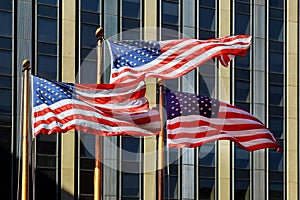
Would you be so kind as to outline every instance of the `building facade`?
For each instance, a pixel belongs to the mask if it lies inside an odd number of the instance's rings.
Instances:
[[[178,90],[195,93],[216,98],[235,105],[248,111],[264,122],[271,130],[283,148],[282,154],[269,149],[252,152],[245,151],[228,141],[221,141],[210,143],[194,149],[165,149],[164,185],[164,199],[249,199],[260,200],[299,199],[299,73],[299,10],[300,6],[297,0],[100,0],[0,0],[0,97],[0,157],[4,164],[0,168],[0,175],[2,182],[0,189],[3,199],[17,199],[19,194],[21,141],[20,131],[22,122],[20,118],[22,111],[22,61],[28,58],[31,62],[31,74],[58,81],[84,83],[97,82],[97,53],[95,31],[100,26],[104,27],[105,38],[124,39],[166,40],[187,37],[206,39],[230,35],[247,34],[252,35],[252,44],[247,55],[243,57],[236,57],[227,69],[215,62],[209,62],[181,78],[165,82],[166,86]],[[55,200],[78,199],[93,199],[93,189],[95,136],[87,133],[70,131],[66,134],[40,135],[30,142],[30,199],[48,199]],[[112,137],[104,139],[103,150],[103,199],[156,199],[158,183],[157,176],[157,146],[156,137]],[[147,95],[152,106],[157,104],[156,79],[148,79],[147,84]],[[104,66],[109,66],[108,51],[104,50]],[[109,82],[109,68],[103,74],[103,82]]]

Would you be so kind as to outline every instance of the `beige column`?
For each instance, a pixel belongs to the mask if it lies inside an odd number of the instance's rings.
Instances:
[[[286,129],[286,147],[285,151],[286,155],[286,186],[287,190],[286,193],[287,199],[298,199],[298,147],[299,141],[297,140],[298,136],[298,121],[297,117],[298,105],[298,98],[297,94],[298,86],[298,54],[297,56],[298,50],[298,35],[298,1],[286,1],[287,5],[286,10],[287,15],[286,46],[287,44],[286,71],[287,80],[286,87],[287,92],[286,99],[287,110]]]
[[[62,81],[67,82],[75,82],[75,44],[76,40],[75,35],[75,18],[76,8],[74,0],[63,0],[62,3],[62,51]],[[74,131],[70,131],[62,135],[61,142],[61,199],[67,200],[74,199],[75,193],[74,195],[75,181],[75,173],[74,169],[75,165],[75,136]]]
[[[144,175],[143,192],[145,200],[156,200],[156,148],[157,146],[156,141],[156,137],[144,137]],[[157,18],[158,14],[157,9],[157,1],[149,0],[144,0],[144,36],[145,40],[157,40],[156,36]],[[150,107],[155,106],[156,102],[156,96],[153,94],[156,94],[156,79],[152,78],[146,80],[147,86],[147,90],[146,97],[149,99]]]
[[[231,158],[230,151],[230,142],[226,140],[227,141],[218,141],[218,191],[217,195],[219,199],[226,200],[230,200],[230,187],[231,183],[230,176],[230,169],[231,171],[230,165]],[[231,17],[230,14],[230,7],[231,3],[230,0],[219,0],[219,26],[218,28],[220,37],[230,35],[231,31],[230,30]],[[220,65],[219,68],[219,78],[218,89],[219,99],[225,102],[230,103],[230,66],[226,68]]]

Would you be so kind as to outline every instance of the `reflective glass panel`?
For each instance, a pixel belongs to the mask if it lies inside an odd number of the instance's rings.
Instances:
[[[96,47],[96,44],[95,31],[98,27],[99,26],[93,25],[81,24],[81,45],[85,47],[94,48]]]
[[[37,49],[39,54],[57,55],[57,46],[56,44],[52,44],[44,43],[39,42],[38,45]]]
[[[235,147],[234,149],[235,153],[234,151],[235,159],[235,163],[234,161],[235,168],[240,168],[249,169],[250,167],[250,154],[249,152],[242,149],[236,146]]]
[[[122,186],[121,190],[122,196],[139,196],[140,191],[139,182],[139,174],[132,174],[122,173]]]
[[[57,0],[38,0],[37,2],[39,3],[51,5],[57,5]]]
[[[122,16],[127,17],[139,19],[140,17],[140,0],[122,0]]]
[[[12,93],[11,89],[0,89],[0,94],[1,98],[0,105],[0,112],[5,113],[11,113],[12,111]]]
[[[43,41],[48,42],[57,43],[57,20],[53,19],[39,17],[38,20],[38,41]]]
[[[236,68],[238,68],[249,69],[250,67],[250,52],[249,50],[245,56],[236,56],[234,59]],[[243,32],[242,34],[244,34]]]
[[[1,59],[0,66],[0,73],[3,74],[11,75],[12,71],[12,52],[10,51],[0,50],[0,61]]]
[[[122,140],[122,159],[124,160],[139,161],[140,159],[140,140],[139,138],[123,137]]]
[[[0,48],[3,49],[3,48],[6,49],[12,49],[12,39],[11,38],[1,37],[0,38]]]
[[[236,18],[235,25],[235,33],[236,35],[241,34],[250,34],[250,16],[248,15],[239,14],[235,14],[235,20]]]
[[[276,200],[280,200],[284,199],[283,196],[283,183],[275,183],[271,182],[269,186],[269,199]]]
[[[57,78],[57,57],[55,56],[46,56],[38,55],[38,61],[37,63],[39,67],[38,68],[37,72],[39,77],[47,78],[52,80],[56,80]]]
[[[165,23],[173,24],[178,25],[178,19],[179,21],[178,12],[179,8],[177,3],[173,3],[164,1],[162,3],[162,22]]]
[[[275,117],[271,116],[269,119],[269,127],[271,128],[269,128],[276,138],[281,138],[281,137],[283,133],[283,118],[281,117]],[[271,159],[270,160],[271,162]]]
[[[12,34],[12,13],[10,12],[1,12],[0,10],[0,22],[4,22],[6,23],[1,23],[0,30],[0,35],[5,36],[11,36]]]
[[[208,178],[200,178],[199,181],[199,199],[202,200],[213,200],[214,198],[215,189],[214,191],[215,186],[215,182],[214,179]]]
[[[269,23],[269,27],[270,31],[269,32],[269,36],[271,40],[283,41],[283,21],[275,20],[270,20]]]
[[[250,181],[237,181],[236,179],[235,184],[235,199],[249,199],[250,195]]]
[[[201,5],[199,6],[204,6],[208,7],[215,8],[215,0],[200,0],[199,4]]]
[[[283,65],[284,67],[283,58],[283,53],[271,52],[269,52],[269,71],[272,72],[283,73]]]
[[[235,80],[235,100],[240,101],[242,101],[249,102],[250,98],[250,83],[249,81],[245,81]]]
[[[209,30],[214,31],[215,29],[215,10],[213,9],[204,8],[200,8],[199,11],[200,17],[199,21],[200,29]]]
[[[81,9],[84,10],[88,11],[97,12],[99,13],[100,11],[100,0],[81,0]]]
[[[82,11],[81,14],[81,22],[84,23],[94,24],[96,25],[100,24],[100,17],[98,13],[94,13],[86,12]]]
[[[269,102],[272,105],[283,105],[283,86],[281,85],[272,85],[274,84],[270,85],[269,94],[270,95]]]
[[[93,184],[94,176],[94,172],[92,171],[87,171],[81,170],[80,173],[80,193],[83,194],[93,194],[94,190],[94,187],[91,187],[92,182]]]
[[[55,18],[57,17],[57,8],[55,7],[50,6],[38,5],[38,14],[39,16],[43,16]]]
[[[173,199],[177,199],[178,197],[178,177],[176,176],[165,176],[164,179],[164,197],[166,198]]]
[[[269,1],[269,6],[272,7],[279,8],[283,8],[284,2],[284,0],[273,0]]]
[[[12,9],[12,0],[1,0],[0,9],[5,10],[11,11]]]

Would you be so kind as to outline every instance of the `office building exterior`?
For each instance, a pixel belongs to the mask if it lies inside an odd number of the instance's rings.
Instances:
[[[236,57],[227,69],[216,62],[210,62],[179,79],[166,81],[166,85],[174,89],[213,97],[245,109],[263,121],[274,134],[283,149],[282,154],[266,148],[252,153],[245,151],[228,141],[213,142],[195,149],[166,149],[165,156],[166,166],[164,170],[164,199],[271,199],[299,199],[299,42],[299,5],[298,0],[101,0],[1,0],[0,5],[0,119],[0,157],[3,164],[0,168],[1,186],[1,199],[17,199],[19,194],[20,142],[22,91],[22,61],[28,58],[31,62],[31,74],[57,81],[84,83],[97,81],[97,63],[95,31],[100,26],[104,27],[105,38],[124,39],[166,40],[187,37],[206,39],[230,35],[245,34],[252,35],[252,44],[247,55],[243,57]],[[94,153],[94,135],[72,131],[66,134],[40,135],[31,142],[30,155],[30,199],[93,199]],[[156,137],[126,137],[105,138],[103,146],[103,184],[102,193],[103,199],[156,199],[158,183],[157,176],[157,146]],[[148,95],[151,106],[157,104],[155,79],[148,79]],[[108,82],[109,69],[104,75],[104,82]],[[103,63],[107,64],[109,59],[105,59]],[[107,49],[103,54],[107,58]]]

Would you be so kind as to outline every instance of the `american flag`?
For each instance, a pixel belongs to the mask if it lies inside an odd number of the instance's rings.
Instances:
[[[234,56],[243,56],[247,53],[251,40],[251,36],[245,35],[239,35],[237,36],[230,36],[214,39],[205,40],[185,39],[162,41],[108,41],[112,59],[111,63],[112,69],[110,83],[133,81],[139,77],[154,77],[164,79],[171,79],[183,76],[200,65],[211,59],[216,58],[226,67]]]
[[[221,102],[215,99],[188,93],[178,92],[167,90],[166,98],[167,126],[167,142],[169,147],[181,148],[184,147],[196,147],[206,143],[218,140],[229,140],[234,142],[242,148],[249,151],[252,151],[264,148],[275,148],[276,150],[280,150],[279,145],[271,132],[265,126],[261,121],[247,112],[232,105]]]
[[[86,84],[86,85],[57,82],[48,80],[34,76],[32,76],[32,101],[33,128],[34,136],[41,134],[52,134],[58,132],[63,133],[73,129],[79,130],[98,135],[106,136],[125,135],[134,135],[143,136],[155,134],[159,132],[160,124],[160,119],[158,110],[148,110],[148,102],[145,96],[145,83],[139,80],[135,82],[121,85],[111,84]]]

